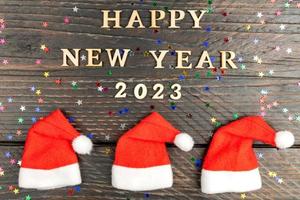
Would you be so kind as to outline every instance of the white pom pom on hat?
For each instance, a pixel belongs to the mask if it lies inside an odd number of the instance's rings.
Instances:
[[[92,150],[93,144],[91,140],[87,137],[87,136],[81,135],[77,137],[72,141],[72,146],[75,152],[79,154],[90,154],[90,153]]]
[[[291,132],[287,131],[278,131],[280,132],[276,132],[275,137],[275,141],[276,147],[281,148],[279,149],[283,149],[291,147],[294,143],[295,139],[293,134]]]
[[[193,147],[194,145],[194,141],[192,137],[186,133],[181,133],[177,135],[176,136],[174,142],[175,145],[182,150],[186,152],[190,151]]]

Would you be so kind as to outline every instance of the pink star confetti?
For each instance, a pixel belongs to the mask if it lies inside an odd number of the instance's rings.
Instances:
[[[9,63],[7,59],[4,59],[2,63],[5,65],[7,65]]]
[[[7,187],[9,188],[8,189],[11,191],[13,191],[15,188],[15,186],[11,185]]]
[[[39,98],[38,101],[38,103],[42,104],[43,102],[44,104],[44,100],[41,98]]]
[[[42,26],[46,28],[47,26],[48,28],[48,22],[44,22],[43,21]]]
[[[266,112],[261,112],[261,116],[264,117],[266,114]]]
[[[4,106],[0,106],[0,110],[2,113],[5,109],[5,107]]]
[[[16,135],[20,136],[22,133],[22,132],[19,128],[16,133]]]
[[[280,16],[281,15],[281,11],[280,10],[276,10],[275,14],[276,16]]]
[[[68,17],[64,17],[64,22],[65,24],[69,24],[70,22],[70,18]]]
[[[2,45],[6,44],[6,40],[3,38],[0,39],[0,44]]]
[[[9,161],[11,165],[15,164],[16,162],[16,160],[14,159],[12,159]]]
[[[280,51],[280,47],[278,46],[276,46],[275,49],[276,51]]]
[[[41,59],[37,59],[35,62],[35,64],[41,64],[42,63]]]

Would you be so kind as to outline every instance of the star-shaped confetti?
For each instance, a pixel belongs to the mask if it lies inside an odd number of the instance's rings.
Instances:
[[[258,153],[257,155],[259,159],[263,158],[263,153]]]
[[[216,122],[216,118],[214,117],[212,117],[211,120],[212,123],[215,123]]]
[[[105,140],[108,141],[110,140],[110,135],[105,135]]]
[[[269,176],[274,178],[275,177],[277,176],[277,173],[272,171],[269,171],[268,174]]]
[[[280,30],[285,30],[286,28],[287,27],[283,24],[282,24],[279,26]]]
[[[77,100],[76,104],[80,106],[81,105],[83,104],[83,101],[81,100]]]
[[[45,44],[42,44],[40,48],[42,51],[43,49],[43,51],[47,48]]]
[[[260,18],[264,15],[260,12],[258,12],[257,15],[258,18]]]
[[[37,96],[41,95],[41,90],[39,88],[37,91],[36,89],[36,93],[35,91],[36,95],[39,95]]]
[[[281,184],[284,182],[282,178],[278,178],[277,181],[280,185]]]
[[[69,24],[70,22],[70,18],[66,16],[65,18],[64,16],[64,24]]]
[[[48,27],[48,22],[42,22],[42,26],[45,28]]]
[[[21,105],[20,109],[22,112],[26,110],[26,107],[22,105]]]
[[[44,72],[43,75],[45,78],[49,77],[50,73],[48,72]]]
[[[75,11],[77,13],[79,9],[79,8],[76,7],[78,6],[74,6],[72,9],[74,13]]]
[[[242,193],[240,196],[241,199],[246,199],[246,197],[247,197],[245,193]]]
[[[21,124],[25,121],[24,120],[21,116],[19,119],[18,117],[18,123]]]
[[[262,78],[264,75],[264,73],[263,72],[259,72],[258,76]]]
[[[123,131],[126,127],[126,123],[121,123],[120,127]]]

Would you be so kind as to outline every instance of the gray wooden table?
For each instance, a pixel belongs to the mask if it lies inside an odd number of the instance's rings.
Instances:
[[[100,29],[101,22],[100,9],[121,9],[128,14],[133,9],[140,10],[145,20],[149,22],[148,9],[207,9],[208,1],[177,1],[173,0],[159,1],[148,1],[62,0],[41,1],[29,0],[0,0],[0,17],[5,20],[5,29],[1,31],[0,38],[6,39],[6,44],[0,46],[0,100],[3,111],[0,112],[0,166],[4,171],[4,176],[0,177],[0,199],[45,199],[203,199],[240,199],[242,194],[236,193],[209,195],[201,194],[199,181],[201,168],[199,165],[216,126],[211,122],[211,118],[216,118],[218,122],[225,124],[233,119],[235,115],[241,116],[261,114],[261,107],[265,108],[265,120],[277,130],[287,129],[295,133],[296,139],[294,147],[287,150],[278,150],[259,143],[255,144],[255,150],[260,156],[259,160],[263,186],[259,191],[246,193],[246,199],[300,199],[300,161],[299,157],[300,137],[300,88],[297,84],[300,80],[300,47],[300,10],[299,1],[292,1],[289,6],[283,1],[241,0],[237,1],[221,0],[213,1],[213,13],[205,15],[202,24],[203,30],[191,29],[192,21],[188,19],[181,23],[182,28],[177,30],[163,28],[156,31],[148,29],[133,30],[123,29]],[[45,191],[18,189],[17,184],[19,166],[14,162],[20,160],[27,131],[36,119],[45,115],[59,107],[72,119],[72,123],[82,134],[93,134],[94,150],[91,156],[80,156],[80,163],[83,182],[79,187],[70,187]],[[195,147],[190,153],[185,153],[172,145],[168,146],[174,173],[174,186],[169,189],[146,192],[128,192],[112,188],[110,180],[115,145],[118,138],[151,111],[158,111],[177,128],[192,135],[196,143]],[[195,64],[201,51],[206,50],[216,58],[215,65],[219,63],[218,50],[231,50],[236,51],[238,70],[228,70],[223,74],[206,70],[178,70],[167,67],[163,70],[153,70],[154,60],[144,55],[144,51],[151,49],[169,49],[192,50],[193,54],[190,59]],[[134,51],[124,68],[112,68],[105,64],[103,68],[72,67],[67,68],[61,67],[61,48],[130,48]],[[161,83],[167,87],[171,83],[180,83],[182,87],[183,97],[176,102],[166,98],[162,100],[151,100],[152,86],[156,83]],[[145,83],[149,89],[149,96],[143,100],[138,100],[133,97],[133,87],[138,83]],[[115,84],[122,80],[128,84],[128,97],[124,99],[115,99]],[[105,92],[97,92],[97,82],[109,90]],[[176,57],[168,56],[167,65],[174,65]],[[40,49],[43,43],[49,48],[48,54]],[[254,58],[254,55],[263,61],[260,65]],[[65,16],[71,21],[68,25],[64,23]],[[44,77],[43,72],[50,72],[49,78]],[[79,8],[78,12],[73,12],[74,5]],[[26,106],[25,112],[20,110],[20,106]],[[276,173],[276,177],[269,176],[269,172]],[[274,15],[277,10],[281,11],[279,16]],[[258,12],[262,13],[262,18],[257,17]],[[77,100],[82,100],[82,105],[77,104]],[[119,113],[126,108],[128,113]],[[278,183],[279,178],[283,178],[283,183]],[[48,26],[44,27],[42,22],[47,22]],[[61,79],[61,85],[54,82]],[[77,82],[77,86],[72,86],[73,81]],[[216,80],[219,74],[222,80]],[[40,59],[42,64],[35,64]],[[265,73],[261,78],[258,73]],[[35,94],[40,89],[41,95]]]

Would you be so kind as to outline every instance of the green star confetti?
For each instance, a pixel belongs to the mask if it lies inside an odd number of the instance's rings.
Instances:
[[[223,124],[222,123],[218,121],[214,124],[216,126],[214,127],[219,127]]]
[[[31,200],[31,196],[29,195],[28,194],[25,198],[25,200]]]
[[[21,116],[19,119],[18,117],[18,123],[21,124],[25,121],[24,120]]]
[[[233,116],[234,121],[235,120],[239,118],[239,117],[238,113],[234,113]]]
[[[212,72],[211,71],[207,71],[206,76],[207,77],[211,77],[212,76]]]
[[[107,73],[108,76],[112,76],[112,70],[109,70]]]
[[[198,79],[200,79],[200,73],[198,72],[195,73],[195,78]]]

